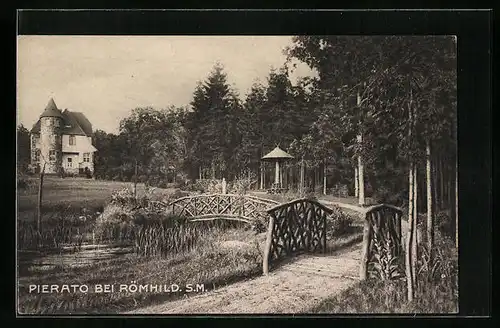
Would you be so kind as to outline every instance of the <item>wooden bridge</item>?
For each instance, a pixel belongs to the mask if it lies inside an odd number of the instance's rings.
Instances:
[[[222,194],[203,194],[179,198],[169,204],[156,204],[156,206],[171,208],[173,214],[192,218],[192,221],[223,219],[227,219],[243,221],[251,224],[257,221],[268,223],[267,234],[263,257],[263,274],[268,274],[270,269],[281,260],[305,253],[325,253],[327,249],[327,229],[329,220],[333,221],[337,218],[332,214],[334,210],[315,200],[303,198],[280,204],[275,201],[248,195]],[[391,205],[382,204],[364,208],[357,209],[364,216],[363,237],[359,259],[359,267],[358,278],[362,280],[371,277],[382,279],[395,279],[404,277],[404,253],[403,249],[401,221],[403,217],[401,209]]]
[[[170,208],[172,214],[192,218],[192,221],[198,221],[218,219],[227,219],[243,221],[248,223],[252,223],[258,220],[267,220],[267,215],[266,210],[271,206],[279,204],[278,202],[271,200],[249,195],[225,194],[202,194],[197,195],[182,197],[168,204],[161,204],[160,207]]]

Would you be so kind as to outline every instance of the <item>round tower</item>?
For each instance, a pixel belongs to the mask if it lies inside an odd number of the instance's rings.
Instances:
[[[53,99],[51,98],[45,110],[40,117],[40,161],[41,165],[40,169],[42,169],[45,163],[45,173],[50,174],[54,174],[59,173],[62,168],[62,135],[63,117],[61,112],[57,107]]]

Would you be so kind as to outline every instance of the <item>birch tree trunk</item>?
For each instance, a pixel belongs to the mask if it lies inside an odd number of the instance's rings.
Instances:
[[[418,178],[417,180],[418,174],[417,165],[413,165],[414,172],[413,173],[413,177],[414,181],[413,186],[413,207],[414,205],[413,214],[413,221],[412,219],[413,226],[412,230],[413,234],[412,241],[412,274],[414,291],[417,287],[417,279],[416,275],[418,254],[418,237],[419,239],[418,232]]]
[[[326,159],[323,164],[323,194],[326,195],[327,193],[327,170]]]
[[[410,162],[409,169],[409,182],[408,205],[408,230],[406,243],[405,258],[406,277],[407,283],[407,297],[410,302],[413,300],[414,293],[413,282],[412,256],[413,232],[414,227],[413,222],[413,209],[414,211],[413,202],[413,185],[414,181],[413,176],[413,163]]]
[[[427,239],[430,255],[432,248],[434,239],[433,208],[433,199],[432,176],[432,171],[431,154],[431,150],[430,143],[427,139],[426,146],[426,179],[427,179],[426,183],[427,189]]]
[[[358,185],[359,191],[358,203],[361,207],[365,205],[364,186],[364,167],[363,160],[361,155],[359,155],[358,158]],[[361,145],[362,141],[362,136],[358,135],[359,144]]]
[[[364,186],[364,166],[362,157],[361,152],[359,152],[358,157],[358,182],[359,192],[358,203],[361,207],[365,205]],[[358,146],[361,147],[363,141],[362,132],[360,131],[357,137]],[[361,103],[361,100],[360,95],[358,90],[357,96],[357,100],[358,110]],[[361,129],[361,125],[359,128]]]
[[[459,208],[458,201],[459,201],[458,190],[458,153],[457,156],[455,163],[455,240],[455,245],[458,250],[459,230],[459,211],[458,213]]]
[[[455,196],[455,231],[455,245],[458,250],[459,230],[459,197],[458,192],[459,194],[458,183],[458,144],[456,144],[455,147],[455,161],[454,165],[455,169],[455,174],[454,178],[455,182],[454,190]],[[453,132],[453,136],[456,143],[458,143],[458,120],[454,126]]]
[[[415,294],[415,272],[414,268],[415,256],[414,248],[415,236],[415,198],[414,200],[415,192],[415,166],[413,157],[409,154],[409,177],[408,200],[408,230],[406,248],[405,257],[407,288],[407,295],[409,303],[413,301]],[[408,142],[412,151],[413,139],[413,124],[412,101],[412,94],[410,89],[410,99],[408,109],[409,117]]]
[[[452,201],[451,191],[453,188],[452,189],[452,184],[455,179],[455,178],[452,173],[451,165],[448,162],[446,166],[447,172],[447,182],[446,186],[447,200],[448,207],[450,208],[453,206]]]
[[[413,188],[414,186],[414,198],[413,203],[414,207],[413,216],[414,216],[413,221],[413,231],[414,235],[412,239],[412,261],[413,279],[414,293],[417,287],[417,279],[416,275],[418,254],[418,237],[419,239],[418,230],[418,186],[419,188],[418,179],[418,164],[413,164],[414,171],[413,175],[414,181]],[[414,135],[417,119],[417,113],[414,107],[410,107],[413,112],[412,124],[413,128],[412,134],[412,138],[417,137]]]
[[[439,180],[438,181],[437,168],[437,156],[433,155],[431,158],[432,184],[432,188],[433,204],[432,206],[435,213],[439,208],[438,201],[438,199],[437,201],[438,195],[438,188],[437,188]]]
[[[300,180],[299,191],[302,196],[304,193],[305,174],[305,165],[303,157],[301,160],[300,175]]]
[[[359,183],[358,172],[358,168],[359,167],[355,166],[355,177],[354,181],[355,189],[355,197],[359,197]]]
[[[263,190],[264,188],[264,174],[263,165],[261,162],[260,169],[260,189]]]

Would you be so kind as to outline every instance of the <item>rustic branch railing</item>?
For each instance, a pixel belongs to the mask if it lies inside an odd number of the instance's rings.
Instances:
[[[268,275],[270,263],[299,252],[326,252],[326,219],[334,210],[316,201],[304,198],[281,204],[275,201],[248,195],[222,194],[206,194],[182,197],[168,204],[159,202],[149,205],[160,210],[171,206],[173,214],[190,217],[195,221],[211,220],[221,218],[243,221],[249,223],[259,220],[264,223],[268,219],[267,234],[263,257],[263,273]],[[370,207],[354,209],[364,216],[363,239],[359,277],[363,280],[370,276],[382,279],[393,279],[405,276],[405,270],[403,244],[402,221],[403,217],[401,208],[386,204],[381,204]]]
[[[270,262],[275,261],[286,256],[303,251],[307,252],[326,251],[326,217],[334,211],[316,201],[304,198],[278,205],[266,211],[270,217],[269,219],[266,243],[264,250],[263,263],[263,273],[268,275]]]
[[[224,194],[204,194],[200,195],[181,197],[167,205],[172,208],[172,213],[176,215],[189,217],[194,219],[193,221],[209,220],[219,218],[234,219],[250,223],[259,220],[267,220],[267,215],[266,211],[269,207],[280,203],[275,201],[248,195]]]
[[[392,205],[380,204],[366,209],[363,233],[363,238],[362,253],[360,269],[360,279],[365,280],[368,276],[373,276],[383,280],[400,278],[404,276],[405,269],[404,264],[401,222],[403,213],[401,209]]]

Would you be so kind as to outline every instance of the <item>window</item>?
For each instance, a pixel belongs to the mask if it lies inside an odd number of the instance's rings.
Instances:
[[[34,154],[34,160],[35,162],[39,162],[40,160],[40,149],[35,149]]]
[[[49,153],[49,161],[55,161],[56,159],[56,151],[54,150],[50,150]]]
[[[72,166],[72,158],[67,158],[67,167],[71,168]]]
[[[69,145],[76,145],[76,139],[74,135],[70,135],[69,138]]]
[[[84,153],[83,156],[83,162],[90,162],[90,153]]]

